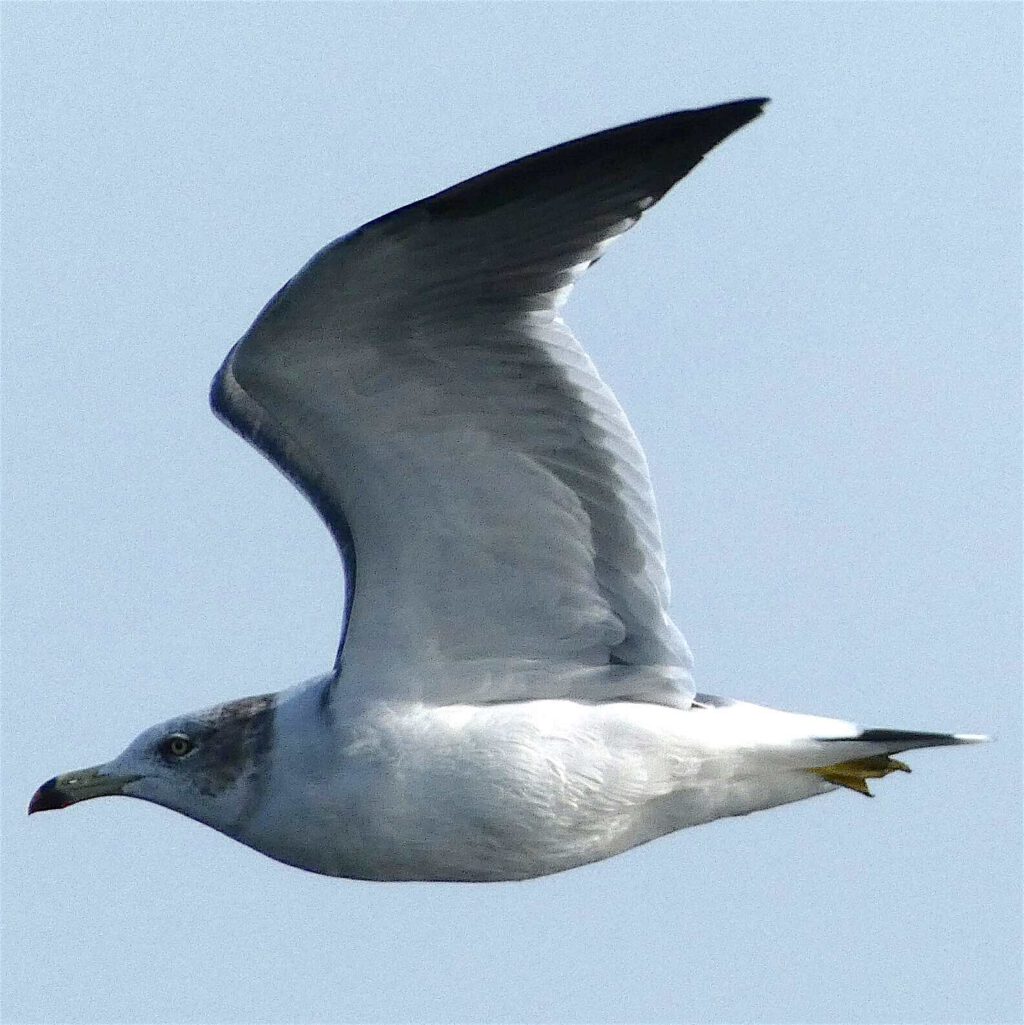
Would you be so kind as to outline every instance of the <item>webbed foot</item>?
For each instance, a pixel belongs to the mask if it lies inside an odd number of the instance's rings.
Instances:
[[[895,771],[911,772],[910,766],[890,756],[882,754],[808,770],[830,783],[850,789],[869,797],[874,796],[869,789],[867,780],[881,778]]]

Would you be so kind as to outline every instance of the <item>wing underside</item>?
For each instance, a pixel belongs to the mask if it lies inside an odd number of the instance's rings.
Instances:
[[[275,296],[220,368],[210,395],[216,412],[271,459],[313,501],[337,541],[346,570],[347,596],[342,641],[345,667],[358,666],[359,684],[385,691],[427,688],[426,700],[513,699],[569,689],[576,696],[632,696],[677,703],[691,693],[689,650],[668,615],[669,589],[647,464],[623,411],[558,313],[577,276],[715,145],[759,113],[764,101],[751,100],[656,118],[577,140],[496,169],[375,221],[326,247]],[[661,667],[662,688],[634,684],[635,666]]]

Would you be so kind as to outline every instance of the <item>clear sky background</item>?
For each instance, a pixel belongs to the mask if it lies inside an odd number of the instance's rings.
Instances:
[[[3,10],[4,579],[3,664],[3,1018],[5,1022],[1019,1022],[1021,881],[1020,482],[1021,9],[1017,4],[737,5],[5,5]],[[189,820],[143,802],[109,800],[26,819],[27,798],[46,777],[112,757],[141,729],[174,713],[290,684],[330,666],[342,603],[338,563],[326,531],[292,486],[207,411],[211,374],[269,296],[323,243],[375,216],[523,153],[635,118],[752,95],[774,98],[765,116],[726,142],[593,269],[573,296],[567,316],[628,411],[650,458],[674,588],[673,611],[694,649],[701,689],[880,726],[993,732],[997,744],[910,755],[915,772],[878,783],[873,802],[849,792],[677,834],[613,860],[540,881],[504,885],[372,884],[317,877],[277,864]]]

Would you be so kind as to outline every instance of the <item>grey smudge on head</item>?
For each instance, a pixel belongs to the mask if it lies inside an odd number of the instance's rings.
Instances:
[[[199,760],[195,777],[201,793],[212,796],[233,785],[243,777],[253,780],[257,799],[266,775],[272,745],[276,694],[266,694],[230,702],[209,710],[200,717]]]

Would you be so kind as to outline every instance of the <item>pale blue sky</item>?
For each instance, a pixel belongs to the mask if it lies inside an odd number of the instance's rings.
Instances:
[[[3,1018],[4,1022],[1003,1022],[1020,1020],[1020,479],[1021,9],[1017,4],[737,5],[5,5],[3,10],[4,560],[3,707]],[[590,272],[567,314],[630,415],[650,458],[674,586],[674,614],[693,646],[702,689],[883,726],[992,732],[998,744],[911,755],[915,773],[880,782],[873,802],[847,792],[678,834],[611,861],[536,882],[488,886],[367,884],[315,877],[270,861],[189,820],[141,802],[105,801],[27,820],[26,800],[47,776],[111,757],[142,728],[177,712],[284,686],[330,666],[342,596],[335,552],[316,516],[286,481],[207,411],[210,375],[268,297],[323,243],[380,213],[534,149],[642,116],[752,95],[774,98],[765,116],[723,145]]]

